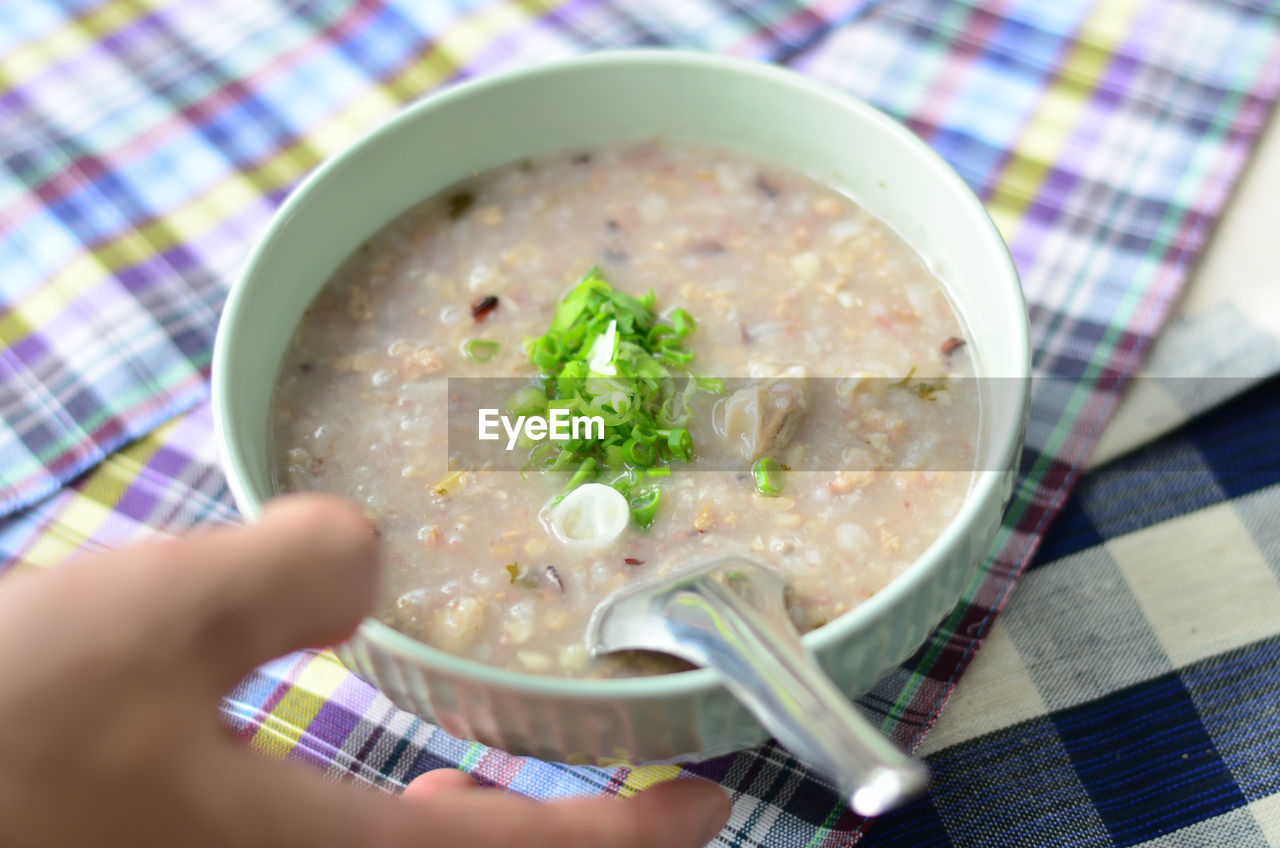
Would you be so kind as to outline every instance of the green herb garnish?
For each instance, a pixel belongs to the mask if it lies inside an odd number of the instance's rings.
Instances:
[[[508,409],[517,415],[544,415],[549,407],[546,394],[536,387],[529,386],[521,389],[508,401]]]
[[[915,392],[921,400],[936,401],[936,396],[939,391],[944,391],[947,387],[947,382],[945,376],[933,382],[923,381],[918,382],[914,387]]]
[[[469,339],[462,346],[463,353],[469,358],[479,362],[488,362],[498,353],[500,346],[497,341],[481,339]]]
[[[784,483],[782,471],[782,467],[772,459],[768,457],[762,457],[753,464],[752,471],[757,491],[767,497],[774,497],[780,494],[784,488]]]
[[[684,346],[684,339],[696,330],[695,320],[683,308],[671,311],[669,323],[660,320],[655,311],[656,295],[651,291],[639,297],[616,291],[594,267],[559,303],[546,334],[525,341],[530,360],[542,375],[541,388],[522,389],[507,404],[512,411],[564,408],[572,416],[599,416],[604,422],[603,438],[585,438],[540,442],[531,453],[531,466],[545,471],[573,471],[565,493],[605,472],[608,484],[629,498],[642,470],[649,477],[666,476],[671,463],[692,461],[695,450],[687,428],[693,395],[699,391],[720,393],[724,385],[718,380],[690,375],[686,369],[694,354]],[[660,490],[653,486],[631,500],[633,518],[642,528],[651,525],[660,499]]]
[[[518,562],[513,562],[504,566],[504,570],[509,574],[509,584],[527,588],[531,588],[537,585],[536,579],[520,566]]]
[[[651,526],[655,518],[661,498],[661,489],[655,487],[646,491],[630,501],[631,515],[639,526],[646,529]]]
[[[912,384],[917,368],[913,365],[906,376],[901,380],[892,384],[893,387],[900,388],[912,391],[922,400],[929,401],[936,401],[936,393],[947,389],[947,378],[943,376],[934,381],[917,380]]]

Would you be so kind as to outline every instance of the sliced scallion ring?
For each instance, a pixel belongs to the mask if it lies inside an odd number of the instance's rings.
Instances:
[[[756,490],[762,495],[769,497],[774,497],[782,493],[784,486],[782,469],[777,462],[768,457],[762,457],[753,464],[752,473],[755,480]]]
[[[631,516],[630,508],[625,497],[611,486],[599,483],[584,483],[566,494],[548,513],[547,519],[552,531],[559,540],[567,544],[583,547],[601,547],[610,543],[620,536],[626,527]]]
[[[488,362],[499,352],[500,346],[498,341],[482,339],[470,339],[462,344],[462,352],[469,358],[479,362]]]
[[[646,529],[651,526],[655,518],[661,498],[661,489],[655,487],[632,499],[630,503],[631,515],[639,526]]]

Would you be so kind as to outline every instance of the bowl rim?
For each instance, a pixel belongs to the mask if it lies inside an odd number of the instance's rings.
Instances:
[[[803,92],[837,109],[851,110],[908,149],[933,178],[957,190],[980,237],[1001,260],[999,284],[1026,314],[1026,302],[1010,251],[981,201],[950,165],[904,125],[858,97],[787,68],[756,61],[703,52],[665,48],[637,48],[586,53],[471,79],[429,94],[396,112],[315,168],[287,197],[255,244],[231,286],[216,333],[211,369],[211,391],[215,436],[230,491],[238,508],[250,519],[257,519],[263,502],[250,489],[240,471],[245,461],[237,442],[230,439],[230,396],[226,375],[232,342],[229,337],[244,307],[246,283],[279,232],[316,188],[344,166],[357,150],[416,121],[421,114],[458,99],[528,79],[570,73],[589,73],[596,68],[631,65],[640,68],[663,66],[732,73]],[[709,694],[721,685],[713,671],[705,668],[655,676],[628,678],[579,678],[557,677],[501,668],[445,652],[398,631],[370,615],[363,620],[349,642],[362,637],[382,650],[430,671],[513,692],[563,700],[648,699]],[[914,590],[935,571],[945,552],[961,544],[982,505],[994,496],[1005,472],[979,472],[960,509],[920,557],[884,587],[841,616],[802,637],[809,651],[821,651],[836,645]],[[1031,359],[1029,323],[1024,319],[1006,362],[1019,370],[1014,409],[1026,410]],[[1020,428],[1013,427],[1005,443],[991,446],[999,462],[990,467],[1007,468],[1021,445]]]

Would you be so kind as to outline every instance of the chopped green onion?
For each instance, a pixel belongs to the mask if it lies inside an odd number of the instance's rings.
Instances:
[[[778,495],[785,489],[781,467],[772,458],[764,457],[755,462],[752,468],[752,472],[757,490],[762,496],[773,497]]]
[[[646,341],[649,347],[660,347],[664,339],[676,337],[676,331],[670,326],[663,324],[655,324],[649,331],[646,336]]]
[[[692,443],[691,436],[685,428],[679,428],[666,431],[668,449],[673,457],[686,462],[692,459]]]
[[[613,444],[609,444],[604,447],[604,465],[607,467],[614,467],[625,466],[627,462],[627,457],[624,446]]]
[[[570,480],[566,487],[566,492],[572,490],[582,483],[587,481],[588,478],[594,475],[596,463],[595,459],[589,457],[584,459]]]
[[[631,432],[633,437],[637,440],[646,444],[652,444],[658,440],[658,432],[651,422],[646,420],[638,420],[633,424]]]
[[[544,371],[550,371],[560,364],[561,356],[561,350],[557,341],[552,337],[548,335],[539,338],[531,352],[531,359],[538,368]]]
[[[661,497],[661,488],[652,488],[630,501],[630,506],[632,517],[640,527],[647,529],[651,526],[655,518]]]
[[[675,334],[679,338],[683,338],[694,332],[696,328],[696,323],[687,311],[681,308],[676,308],[671,315],[671,319]]]
[[[603,437],[540,442],[531,448],[528,467],[545,471],[574,471],[566,493],[599,474],[617,491],[628,497],[637,480],[636,469],[647,469],[654,478],[669,474],[670,463],[692,461],[696,454],[686,425],[692,413],[691,396],[698,392],[723,392],[721,381],[691,376],[686,369],[695,355],[682,342],[697,326],[684,309],[673,309],[669,323],[660,322],[655,311],[656,297],[652,290],[638,298],[616,291],[594,267],[558,304],[546,334],[525,341],[529,359],[542,375],[542,395],[526,391],[517,394],[521,407],[566,410],[572,415],[599,416],[604,422]],[[633,504],[632,515],[641,527],[651,525],[660,497],[653,488]]]
[[[659,359],[671,365],[682,367],[686,365],[693,359],[694,355],[692,352],[683,349],[667,346],[663,346],[660,350],[658,355]]]
[[[548,402],[545,393],[535,387],[527,386],[517,391],[508,402],[509,411],[517,415],[543,415],[548,409]]]
[[[623,471],[607,484],[624,495],[627,495],[638,480],[637,472],[633,469],[624,467]]]
[[[498,353],[500,346],[497,341],[481,339],[470,339],[463,344],[462,349],[464,354],[475,361],[488,362]]]
[[[644,442],[633,437],[625,443],[622,449],[625,460],[635,466],[649,466],[653,464],[657,454],[653,442]]]
[[[696,376],[692,379],[696,387],[709,392],[718,394],[724,391],[723,381],[718,378],[713,378],[701,376]]]

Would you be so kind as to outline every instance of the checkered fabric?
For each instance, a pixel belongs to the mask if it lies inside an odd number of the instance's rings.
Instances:
[[[1111,421],[1090,458],[1089,467],[1099,466],[1160,436],[1280,370],[1280,269],[1274,261],[1274,218],[1280,206],[1274,203],[1274,187],[1280,184],[1280,122],[1274,115],[1210,244],[1198,261],[1193,281],[1155,343],[1137,381],[1129,387],[1124,403]]]
[[[876,822],[864,845],[881,846],[1215,845],[1280,847],[1280,496],[1280,445],[1272,436],[1280,413],[1280,381],[1274,380],[1157,444],[1085,477],[966,675],[945,713],[921,748],[934,774],[928,797]],[[448,735],[399,710],[348,672],[328,653],[304,652],[264,665],[224,699],[223,714],[249,745],[376,785],[395,787],[431,767],[461,766],[486,782],[545,798],[585,792],[629,792],[677,773],[673,767],[594,769],[523,760]],[[213,455],[208,409],[201,408],[111,457],[74,486],[0,527],[0,549],[26,566],[53,565],[78,551],[236,518]],[[691,767],[738,791],[734,823],[721,837],[725,845],[847,844],[847,832],[812,825],[829,812],[827,793],[792,771],[773,748]],[[765,835],[747,836],[764,819]]]
[[[1256,2],[1214,0],[771,2],[599,0],[509,3],[270,3],[244,0],[207,5],[17,3],[0,6],[0,337],[0,507],[14,514],[0,526],[0,548],[11,565],[52,564],[79,550],[234,517],[211,450],[204,381],[216,313],[233,269],[282,196],[306,170],[405,101],[454,78],[605,46],[666,43],[782,62],[857,94],[903,119],[956,167],[983,197],[1013,250],[1030,303],[1037,372],[1063,379],[1042,382],[1034,398],[1026,467],[996,553],[957,608],[919,653],[860,702],[881,727],[912,748],[922,741],[983,641],[1116,403],[1117,391],[1151,345],[1234,182],[1280,88],[1280,7]],[[234,729],[262,749],[391,787],[433,765],[457,764],[489,782],[541,798],[586,791],[626,794],[683,771],[677,766],[595,769],[524,760],[455,739],[400,712],[323,653],[292,655],[262,668],[228,696],[223,710]],[[730,845],[852,845],[866,826],[775,745],[688,768],[735,791],[735,815],[721,840]],[[1082,781],[1107,784],[1109,748],[1090,757],[1088,728],[1079,732]],[[1119,842],[1138,834],[1142,819],[1117,814]],[[1044,837],[1038,819],[1030,816],[1005,827]],[[1118,804],[1104,794],[1093,814],[1105,818]]]
[[[1280,447],[1274,432],[1280,417],[1280,380],[1274,380],[1144,450],[1086,476],[957,691],[947,712],[922,748],[935,774],[930,796],[878,821],[864,844],[869,848],[955,846],[1228,846],[1238,848],[1280,845],[1280,488]]]

